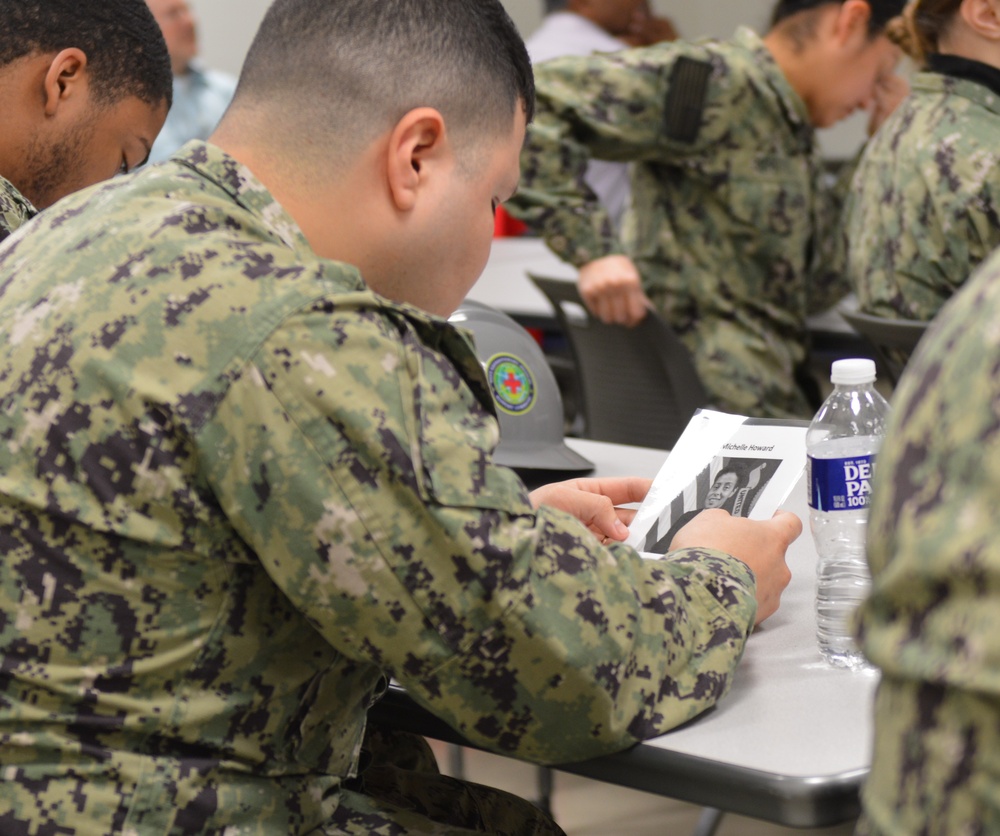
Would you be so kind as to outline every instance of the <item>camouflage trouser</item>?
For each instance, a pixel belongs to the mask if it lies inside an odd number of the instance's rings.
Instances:
[[[875,742],[872,770],[863,793],[865,813],[856,832],[868,836],[895,834],[925,834],[929,836],[965,836],[1000,833],[1000,701],[994,696],[970,693],[939,685],[883,680],[877,694]]]
[[[654,306],[664,319],[673,326],[691,354],[698,375],[713,405],[723,410],[755,417],[788,418],[810,418],[815,411],[798,380],[800,361],[804,348],[791,341],[784,342],[775,335],[754,337],[741,322],[717,317],[700,319],[687,323],[678,322],[670,307],[671,296],[665,289],[647,288],[647,293]]]
[[[438,836],[460,836],[464,834],[497,834],[503,836],[564,836],[563,831],[547,816],[527,801],[495,789],[440,775],[432,750],[422,738],[369,724],[362,753],[362,770],[358,778],[346,784],[341,791],[341,802],[330,823],[321,830],[321,834],[347,834],[354,836],[397,836],[403,834],[434,834]]]

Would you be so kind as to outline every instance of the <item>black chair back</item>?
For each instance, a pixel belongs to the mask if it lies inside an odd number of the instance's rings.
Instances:
[[[930,323],[925,321],[888,318],[851,310],[840,310],[841,314],[851,327],[870,343],[876,360],[885,370],[894,386],[897,383],[909,359]]]
[[[665,449],[672,447],[696,410],[708,406],[709,401],[687,349],[669,325],[652,311],[638,326],[630,328],[603,323],[589,314],[573,281],[543,277],[529,273],[529,277],[550,301],[570,345],[575,363],[578,396],[584,419],[584,436],[591,439]]]

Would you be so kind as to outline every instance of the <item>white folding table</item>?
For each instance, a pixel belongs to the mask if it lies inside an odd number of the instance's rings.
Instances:
[[[619,753],[557,768],[562,771],[794,827],[822,827],[850,820],[859,814],[859,790],[869,770],[872,729],[871,706],[878,675],[832,668],[823,661],[816,647],[814,603],[816,554],[808,528],[804,481],[800,481],[785,507],[802,517],[806,529],[787,554],[793,577],[782,598],[781,607],[750,638],[731,691],[714,708],[680,728]],[[568,438],[568,443],[595,463],[595,476],[637,475],[653,477],[667,455],[662,451]],[[408,730],[454,742],[463,742],[455,732],[409,700],[402,689],[394,687],[375,709],[375,717]]]

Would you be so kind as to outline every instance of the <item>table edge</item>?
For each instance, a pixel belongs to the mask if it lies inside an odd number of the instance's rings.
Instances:
[[[852,820],[860,814],[859,791],[870,770],[865,768],[828,775],[790,777],[717,762],[640,743],[624,751],[576,763],[552,765],[553,769],[629,788],[764,820],[790,827],[824,827]],[[415,703],[400,685],[392,684],[383,698],[370,709],[369,718],[405,731],[473,748],[477,748],[444,722]],[[720,792],[725,798],[725,804],[719,804]]]

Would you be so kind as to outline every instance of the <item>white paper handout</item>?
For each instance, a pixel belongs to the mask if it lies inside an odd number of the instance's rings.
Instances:
[[[757,519],[769,519],[785,500],[803,472],[806,460],[805,437],[809,422],[757,419],[709,410],[699,410],[693,417],[661,468],[630,527],[630,537],[626,542],[638,550],[658,556],[667,552],[675,533],[699,512],[707,508],[723,508],[734,515]]]

